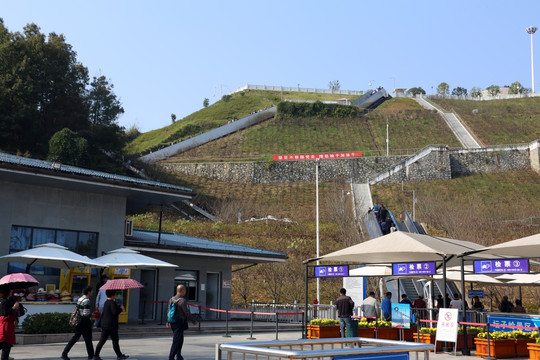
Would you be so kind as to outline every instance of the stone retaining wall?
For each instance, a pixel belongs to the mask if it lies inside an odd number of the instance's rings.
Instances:
[[[503,171],[512,171],[532,169],[540,172],[540,158],[538,140],[528,144],[472,149],[451,150],[446,147],[438,147],[430,146],[413,156],[370,157],[350,159],[320,160],[319,177],[320,181],[339,179],[354,183],[390,183],[450,179],[456,176]],[[301,181],[315,181],[315,160],[300,161],[239,162],[215,163],[165,163],[161,164],[166,170],[178,174],[183,174],[214,179],[226,182],[236,182],[254,184],[266,184]]]

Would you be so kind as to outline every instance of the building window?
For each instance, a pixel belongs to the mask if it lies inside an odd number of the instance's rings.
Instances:
[[[97,257],[97,249],[98,233],[67,230],[40,228],[21,226],[12,226],[10,241],[10,248],[9,253],[15,253],[20,251],[29,249],[38,245],[48,243],[55,243],[66,247],[70,250],[75,252],[81,255],[93,258]],[[34,274],[55,275],[59,275],[59,269],[55,269],[46,267],[34,265],[30,267],[30,273]],[[8,273],[21,272],[26,272],[26,264],[10,263],[8,267]]]
[[[199,280],[198,279],[198,271],[180,270],[175,270],[175,286],[174,293],[176,293],[176,287],[181,284],[186,287],[186,299],[189,301],[197,301],[198,299]]]

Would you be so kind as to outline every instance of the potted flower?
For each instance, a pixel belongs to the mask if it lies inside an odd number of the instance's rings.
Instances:
[[[338,320],[330,319],[313,319],[308,326],[308,339],[331,338],[337,338],[341,336],[340,331],[340,326]]]
[[[374,331],[375,321],[371,321],[371,322],[366,318],[361,318],[358,322],[358,337],[374,338],[375,334]]]
[[[540,340],[538,337],[538,332],[533,332],[536,333],[536,342],[527,344],[527,346],[529,353],[529,359],[532,360],[540,360]]]
[[[419,338],[419,342],[429,344],[435,344],[436,329],[434,326],[433,328],[427,327],[423,327],[418,331],[419,332],[414,334],[414,337],[415,341]],[[443,342],[438,342],[435,351],[441,351],[443,346]]]
[[[487,332],[478,333],[475,339],[476,349],[476,356],[483,357],[490,356],[498,359],[503,358],[511,358],[516,357],[515,344],[515,339],[511,339],[511,332],[503,332],[497,331],[489,334],[489,350],[490,354],[488,354],[488,345]]]
[[[516,353],[517,357],[525,357],[529,356],[529,351],[527,347],[528,343],[535,343],[538,336],[538,332],[534,332],[535,334],[530,333],[532,332],[525,332],[520,330],[516,330],[511,332],[511,338],[515,339]]]
[[[377,319],[377,321],[371,323],[374,328],[375,326],[375,333],[376,338],[381,339],[398,340],[399,338],[399,329],[397,328],[392,328],[392,323],[388,321]]]

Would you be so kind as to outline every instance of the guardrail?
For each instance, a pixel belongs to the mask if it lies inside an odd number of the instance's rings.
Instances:
[[[425,360],[429,360],[429,351],[434,349],[434,345],[430,344],[417,343],[356,337],[352,338],[315,339],[291,341],[253,342],[216,344],[216,360],[221,360],[223,352],[227,352],[227,360],[233,360],[237,354],[239,358],[244,359],[252,358],[257,359],[264,358],[271,359],[316,359],[342,357],[349,356],[358,355],[419,352],[423,352]]]

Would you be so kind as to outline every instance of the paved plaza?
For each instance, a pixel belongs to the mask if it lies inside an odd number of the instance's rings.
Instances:
[[[215,334],[187,334],[182,354],[185,360],[215,360],[215,344],[221,343],[248,342],[249,333],[237,333],[228,338]],[[168,354],[171,343],[171,336],[161,336],[157,337],[137,338],[120,338],[120,345],[122,352],[130,356],[129,360],[157,360],[168,359]],[[34,360],[38,359],[47,360],[58,360],[66,343],[56,343],[54,344],[26,345],[17,345],[12,349],[11,356],[16,360]],[[73,348],[69,355],[72,360],[86,360],[86,353],[82,338]],[[479,359],[474,356],[463,356],[458,352],[457,356],[441,353],[429,355],[431,360],[450,360],[458,357],[462,359]],[[106,360],[112,360],[116,359],[109,339],[102,350],[101,357]],[[279,340],[295,340],[301,338],[301,333],[296,331],[280,332]],[[275,340],[275,333],[265,333],[254,333],[255,341],[270,341]],[[424,356],[421,352],[417,359],[424,360]],[[410,360],[416,360],[415,354],[411,354]],[[226,358],[225,352],[222,358]],[[98,343],[96,338],[94,344]],[[247,357],[250,359],[255,357]]]

